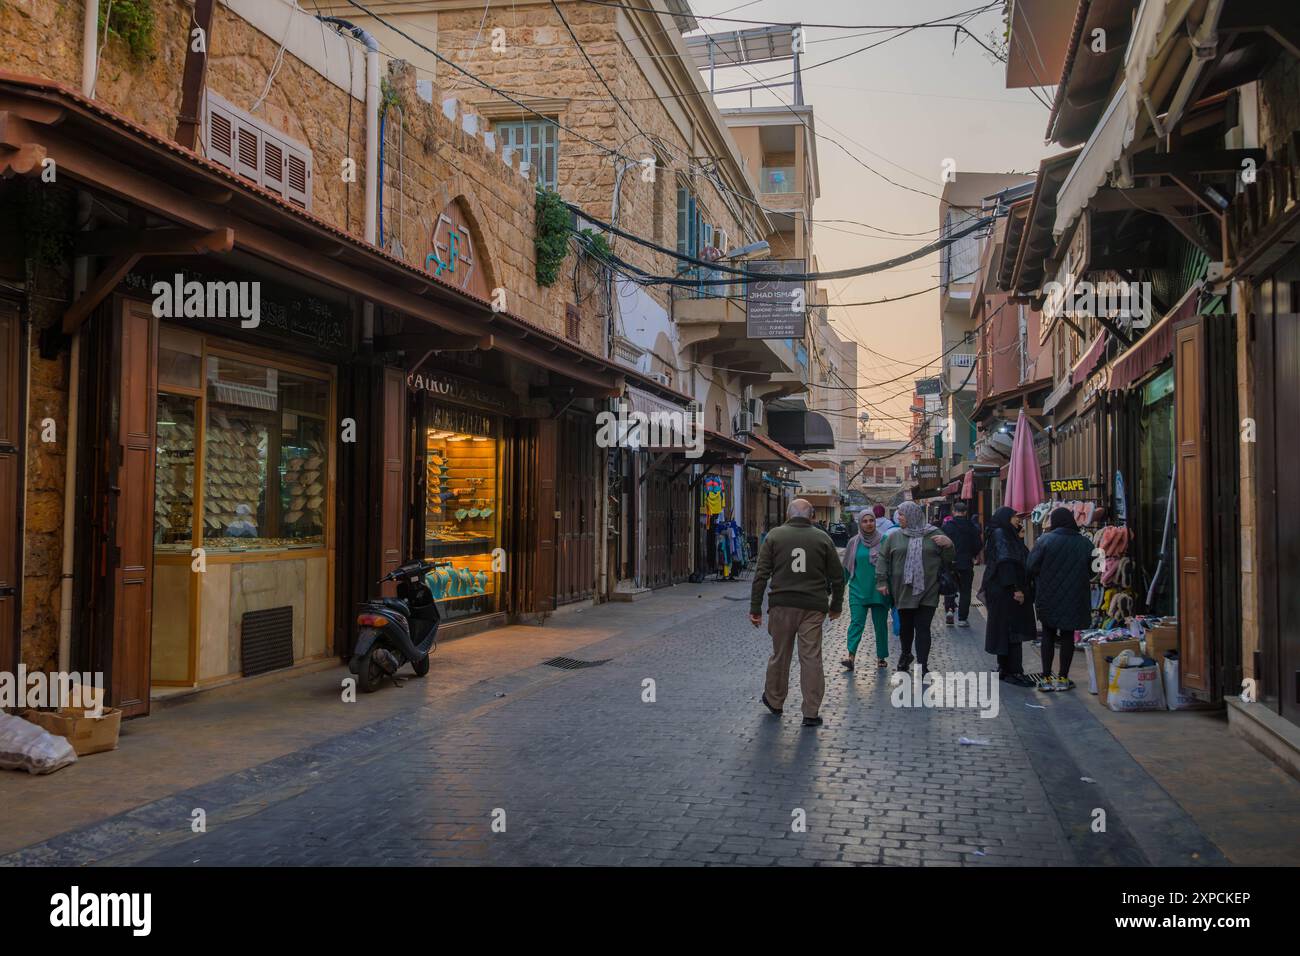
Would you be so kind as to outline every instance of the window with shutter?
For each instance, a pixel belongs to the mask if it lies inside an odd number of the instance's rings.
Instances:
[[[311,209],[311,153],[290,149],[287,154],[286,169],[286,197],[295,204],[307,209]]]
[[[312,154],[310,149],[235,107],[215,93],[208,91],[206,107],[206,150],[208,158],[305,209],[311,209],[311,182]]]
[[[286,162],[284,150],[277,141],[270,137],[266,137],[264,144],[263,169],[263,185],[271,191],[283,194],[284,190],[285,166]]]
[[[206,138],[208,158],[228,168],[234,168],[233,147],[235,124],[233,116],[215,104],[208,102],[208,133]]]
[[[575,343],[579,341],[580,329],[580,314],[576,307],[572,305],[566,305],[566,338],[570,341]]]
[[[248,124],[242,122],[237,126],[235,171],[242,176],[258,183],[262,182],[261,164],[261,135],[259,131]]]

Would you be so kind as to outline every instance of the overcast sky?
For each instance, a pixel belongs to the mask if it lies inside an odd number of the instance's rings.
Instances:
[[[931,232],[907,238],[866,238],[872,231],[853,224],[822,222],[814,225],[814,246],[820,270],[829,271],[890,258],[936,238],[941,165],[946,157],[955,160],[958,172],[1030,171],[1051,151],[1042,142],[1048,110],[1027,91],[1004,88],[1004,67],[966,37],[954,50],[952,29],[918,29],[872,49],[817,68],[816,64],[894,35],[886,32],[867,35],[808,27],[803,61],[805,102],[815,107],[821,194],[813,212],[816,220],[846,219],[901,233]],[[907,436],[910,396],[915,367],[936,358],[939,352],[938,293],[934,291],[894,304],[829,310],[839,333],[876,351],[859,350],[859,379],[878,435]],[[768,20],[860,24],[912,24],[980,7],[977,0],[690,0],[696,13]],[[830,302],[856,302],[898,295],[938,285],[938,257],[931,256],[883,274],[829,283]],[[790,72],[789,62],[718,71],[716,87],[753,85],[746,69],[761,80]],[[1002,30],[1001,7],[977,16],[967,26],[982,39]],[[833,139],[889,179],[932,195],[908,192],[871,173],[829,140]],[[718,96],[721,106],[749,106],[748,92]],[[700,21],[707,33],[746,28],[746,24]],[[754,92],[754,106],[777,103],[773,93]],[[793,92],[787,87],[775,92],[788,103]]]

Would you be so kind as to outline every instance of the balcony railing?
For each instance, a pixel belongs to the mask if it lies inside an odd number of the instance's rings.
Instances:
[[[761,174],[761,193],[785,194],[797,192],[795,170],[794,166],[781,166],[779,167],[763,167]]]

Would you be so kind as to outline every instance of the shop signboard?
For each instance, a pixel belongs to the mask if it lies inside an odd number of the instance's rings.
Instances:
[[[1082,477],[1047,478],[1044,483],[1045,490],[1050,496],[1059,497],[1083,496],[1091,486],[1089,479]]]
[[[757,260],[747,263],[748,271],[772,277],[768,279],[756,279],[746,283],[746,337],[753,339],[802,339],[806,333],[806,286],[802,281],[790,281],[780,277],[807,273],[806,260],[790,259],[786,260]]]
[[[940,464],[939,459],[933,458],[922,458],[914,464],[914,477],[918,479],[938,479]]]
[[[352,313],[348,304],[319,298],[282,284],[243,273],[238,276],[214,269],[196,270],[188,267],[183,269],[169,268],[130,271],[123,280],[123,286],[133,293],[152,298],[154,286],[160,283],[170,286],[179,281],[207,285],[235,282],[257,282],[259,307],[255,326],[245,326],[245,335],[250,331],[260,338],[279,340],[295,352],[294,345],[306,345],[319,352],[337,353],[347,350],[351,343]],[[241,323],[202,316],[193,316],[180,320],[222,334],[240,334]]]
[[[407,389],[417,393],[424,393],[447,403],[466,406],[496,413],[504,413],[510,411],[510,399],[502,390],[440,370],[424,370],[407,375]]]
[[[915,394],[920,395],[937,395],[941,394],[941,379],[937,377],[916,380],[916,387]]]

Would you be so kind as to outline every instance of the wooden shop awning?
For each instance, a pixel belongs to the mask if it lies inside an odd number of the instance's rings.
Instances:
[[[754,431],[747,436],[754,447],[749,463],[754,465],[790,468],[801,471],[812,471],[812,467],[788,449],[771,439]]]
[[[73,332],[95,306],[89,294],[107,295],[143,254],[240,251],[427,323],[432,331],[481,342],[613,398],[627,381],[672,402],[690,399],[645,375],[588,352],[568,340],[507,311],[493,312],[489,301],[402,260],[182,146],[153,133],[105,106],[57,82],[0,71],[0,175],[39,175],[44,159],[54,159],[60,180],[112,198],[168,224],[166,229],[142,229],[122,234],[105,266],[65,316],[64,329]]]

